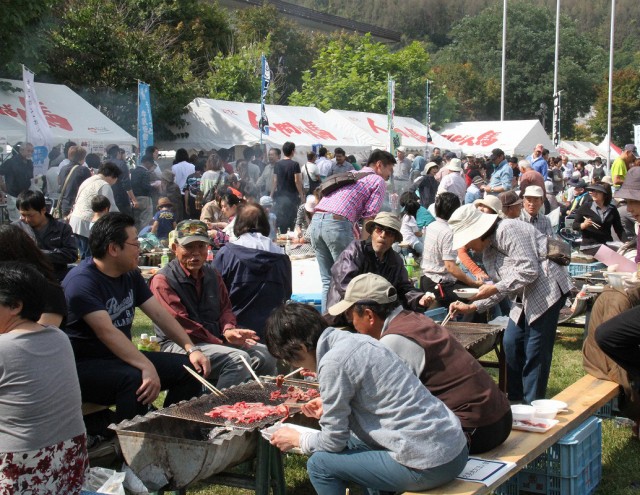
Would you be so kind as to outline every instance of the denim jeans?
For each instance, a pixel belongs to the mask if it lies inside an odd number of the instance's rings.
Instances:
[[[538,318],[528,325],[523,312],[518,323],[510,319],[506,329],[503,341],[507,366],[507,386],[509,400],[514,401],[522,400],[528,404],[535,400],[544,399],[551,367],[552,356],[559,314],[567,298],[563,296]]]
[[[77,234],[75,235],[78,247],[80,260],[84,260],[86,258],[91,256],[91,251],[89,246],[89,242],[88,238]]]
[[[354,239],[352,225],[348,220],[335,220],[332,213],[319,212],[314,214],[309,228],[311,243],[314,249],[319,267],[323,287],[322,298],[322,313],[326,313],[326,301],[331,279],[331,268],[339,256]]]
[[[439,486],[453,479],[462,471],[468,459],[468,451],[466,445],[455,458],[448,463],[424,470],[411,469],[395,461],[387,450],[371,450],[361,441],[351,447],[339,452],[316,452],[308,459],[307,470],[311,481],[318,495],[344,495],[349,482],[356,483],[365,488],[366,492],[372,495],[384,492],[422,491]]]

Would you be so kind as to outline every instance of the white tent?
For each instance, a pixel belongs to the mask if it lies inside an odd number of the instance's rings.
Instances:
[[[132,145],[136,144],[136,139],[125,131],[65,85],[38,83],[34,83],[39,101],[51,130],[54,140],[54,145],[72,140],[86,147],[91,151],[100,152],[107,144]],[[0,144],[12,144],[26,139],[25,109],[23,87],[22,81],[0,79],[0,81],[9,83],[19,91],[13,92],[0,90]]]
[[[197,98],[187,106],[188,112],[184,119],[190,124],[179,132],[186,132],[190,135],[165,144],[172,149],[179,148],[209,149],[229,148],[239,145],[251,146],[260,143],[260,131],[258,127],[260,116],[260,105],[256,103],[247,103]],[[293,141],[298,149],[310,149],[313,144],[321,144],[329,148],[343,147],[347,153],[368,152],[376,142],[364,132],[350,124],[330,118],[315,107],[266,105],[266,112],[269,122],[269,135],[262,135],[262,142],[272,146],[280,146],[287,141]]]
[[[388,148],[387,115],[381,114],[331,109],[326,114],[335,122],[343,120],[357,127],[372,137],[380,148]],[[423,151],[427,143],[427,127],[415,119],[410,117],[394,116],[394,129],[402,136],[401,144],[409,149]],[[430,131],[432,139],[431,145],[438,147],[443,150],[460,151],[460,146],[449,141],[435,131]]]
[[[606,154],[599,147],[594,144],[590,142],[582,141],[563,141],[563,143],[567,143],[569,145],[580,151],[581,153],[580,160],[592,160],[598,157],[606,161]]]
[[[555,155],[556,149],[538,120],[515,120],[513,121],[488,121],[448,123],[441,133],[444,137],[458,146],[466,153],[490,155],[492,149],[499,148],[509,155],[529,156],[537,144],[541,144]]]

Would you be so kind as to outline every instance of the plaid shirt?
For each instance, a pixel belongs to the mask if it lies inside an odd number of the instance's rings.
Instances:
[[[530,223],[539,231],[546,236],[551,237],[555,237],[555,233],[552,227],[551,222],[541,211],[533,217],[527,212],[523,208],[520,219],[526,223]]]
[[[386,183],[382,177],[374,173],[373,169],[369,167],[364,167],[360,172],[371,172],[371,174],[362,178],[355,183],[341,188],[335,191],[327,197],[322,198],[316,207],[316,212],[320,211],[342,216],[354,223],[362,218],[370,218],[375,217],[381,208],[386,191]]]
[[[491,236],[489,245],[483,253],[483,261],[486,271],[494,281],[499,293],[486,299],[474,302],[478,312],[482,312],[496,304],[506,296],[510,296],[513,302],[510,318],[517,323],[523,311],[526,319],[529,324],[540,317],[572,287],[572,282],[567,269],[547,259],[547,237],[534,228],[531,224],[518,220],[505,219],[500,222],[495,233]]]

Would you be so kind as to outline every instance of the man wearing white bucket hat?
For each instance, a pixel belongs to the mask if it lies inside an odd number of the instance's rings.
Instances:
[[[472,303],[468,305],[458,301],[451,304],[450,309],[456,312],[467,313],[486,311],[507,296],[511,298],[512,306],[504,339],[507,362],[507,384],[509,400],[529,402],[545,397],[559,313],[572,286],[571,280],[566,269],[547,258],[547,238],[530,224],[518,220],[504,219],[482,213],[472,205],[465,205],[454,212],[449,221],[453,234],[453,249],[464,247],[483,253],[483,260],[486,271],[495,283],[482,285]]]

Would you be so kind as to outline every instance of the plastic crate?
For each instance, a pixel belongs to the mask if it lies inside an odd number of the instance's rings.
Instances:
[[[606,269],[606,264],[599,262],[595,262],[593,263],[570,263],[569,267],[569,274],[572,276],[576,276],[595,271],[604,270]]]
[[[319,293],[313,293],[309,294],[292,294],[291,299],[292,301],[300,303],[307,304],[314,306],[317,311],[321,313],[321,307],[322,295]]]
[[[447,308],[443,307],[439,307],[431,310],[427,310],[424,314],[436,322],[440,322],[443,321],[446,316],[448,312]]]
[[[595,414],[598,417],[604,419],[611,419],[620,416],[621,414],[619,403],[619,399],[620,398],[616,397],[610,401],[602,406]]]
[[[589,495],[594,492],[601,479],[602,430],[600,418],[592,417],[560,440],[504,484],[497,489],[495,493],[502,495],[544,494],[551,495]]]

